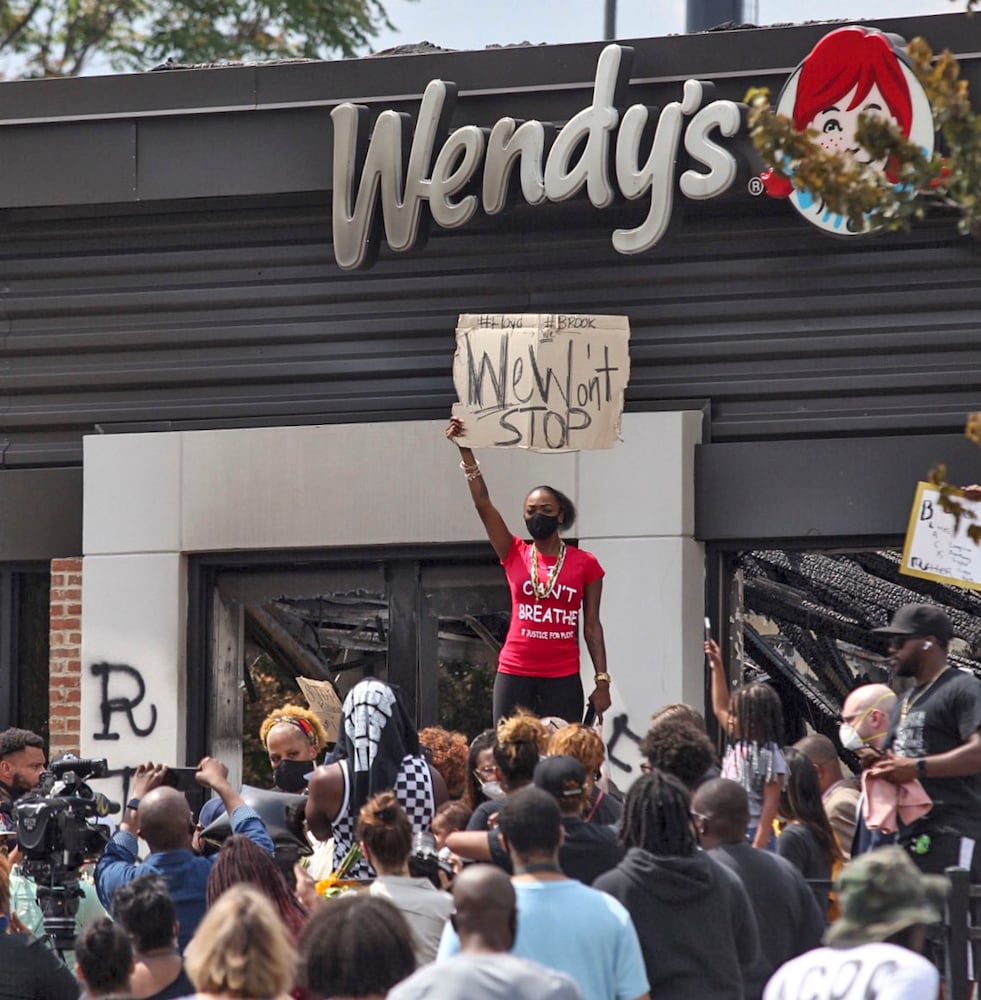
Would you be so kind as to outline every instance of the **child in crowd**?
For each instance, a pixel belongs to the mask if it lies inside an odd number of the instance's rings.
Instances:
[[[465,802],[457,800],[444,803],[437,811],[431,824],[431,831],[434,837],[437,849],[443,849],[446,845],[446,839],[451,833],[466,830],[472,811]]]
[[[777,815],[783,781],[787,766],[780,748],[783,738],[782,706],[776,692],[765,683],[753,682],[738,688],[731,695],[718,644],[709,638],[703,646],[710,666],[713,710],[720,725],[727,734],[728,745],[722,764],[722,777],[736,781],[744,787],[749,797],[750,816],[747,838],[755,847],[773,848],[772,824]]]

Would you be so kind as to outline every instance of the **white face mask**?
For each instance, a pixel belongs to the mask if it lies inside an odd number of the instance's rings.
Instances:
[[[856,751],[863,748],[866,742],[854,727],[848,724],[841,724],[838,731],[840,741],[844,749],[852,751]]]
[[[495,800],[505,799],[506,795],[498,780],[491,780],[493,781],[482,782],[480,786],[482,792],[488,799]]]
[[[860,750],[868,744],[872,743],[880,737],[885,735],[885,731],[864,737],[860,735],[856,726],[848,723],[844,723],[839,726],[839,738],[843,748],[852,751]],[[882,695],[854,720],[860,726],[872,711],[880,704],[887,699],[894,697],[890,692]]]

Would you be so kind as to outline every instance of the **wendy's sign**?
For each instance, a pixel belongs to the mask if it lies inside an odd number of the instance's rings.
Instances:
[[[449,230],[465,226],[479,211],[491,216],[503,213],[513,196],[537,207],[584,195],[599,210],[624,200],[646,202],[647,214],[635,227],[614,229],[611,241],[620,254],[640,254],[657,245],[667,231],[678,197],[705,202],[732,189],[742,166],[735,138],[743,132],[746,107],[736,101],[715,99],[712,84],[686,80],[680,98],[659,109],[626,102],[633,49],[611,43],[599,56],[591,102],[560,128],[548,122],[503,117],[488,128],[470,124],[449,131],[457,91],[454,84],[434,79],[426,87],[416,120],[391,110],[380,112],[371,129],[368,108],[344,102],[333,110],[333,240],[336,263],[347,271],[371,265],[383,236],[393,251],[404,252],[414,247],[424,222]],[[789,78],[778,99],[777,111],[791,118],[798,130],[814,128],[824,149],[849,155],[890,176],[886,162],[870,162],[854,138],[860,113],[886,117],[929,155],[934,147],[934,125],[929,101],[907,62],[902,39],[869,28],[849,26],[824,35]],[[770,172],[751,181],[750,192],[786,198],[809,223],[831,234],[864,235],[869,225],[853,230],[819,198]]]
[[[334,134],[333,185],[333,237],[335,257],[340,268],[351,270],[371,264],[382,234],[393,251],[404,252],[414,247],[426,212],[435,225],[449,230],[465,226],[479,210],[491,216],[504,212],[512,192],[534,206],[564,201],[584,193],[595,208],[606,209],[620,199],[647,201],[647,215],[636,228],[614,230],[611,243],[620,254],[639,254],[656,245],[668,228],[676,196],[703,202],[730,190],[740,172],[737,156],[724,142],[742,131],[745,105],[713,98],[712,85],[692,80],[685,81],[681,98],[658,110],[641,104],[625,105],[633,49],[613,44],[602,50],[597,67],[592,101],[558,130],[551,123],[500,118],[490,129],[471,124],[448,131],[457,88],[437,79],[427,85],[416,120],[390,110],[380,112],[369,135],[369,115],[366,107],[344,102],[332,111]]]
[[[863,113],[890,121],[906,138],[920,146],[927,157],[934,150],[935,128],[929,100],[909,64],[903,39],[867,27],[851,26],[834,30],[821,39],[790,76],[777,101],[776,112],[790,118],[798,132],[811,128],[818,133],[817,141],[827,152],[845,154],[896,181],[885,161],[873,161],[855,139],[859,116]],[[763,186],[772,197],[788,197],[795,210],[816,227],[832,234],[851,236],[868,234],[870,227],[850,228],[847,219],[829,210],[820,198],[769,172],[763,175]]]

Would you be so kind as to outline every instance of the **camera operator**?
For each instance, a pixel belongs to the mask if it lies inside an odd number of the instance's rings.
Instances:
[[[214,859],[197,855],[192,851],[192,838],[195,828],[192,812],[184,793],[165,785],[167,766],[147,763],[137,767],[132,784],[133,797],[128,803],[119,829],[110,840],[97,864],[95,878],[97,890],[103,905],[110,908],[115,888],[142,874],[158,874],[164,877],[175,903],[179,925],[179,947],[184,949],[205,912],[207,879]],[[242,834],[272,855],[273,844],[261,818],[229,783],[227,767],[214,758],[205,757],[198,766],[196,781],[219,794],[231,819],[232,832]],[[151,852],[142,864],[137,864],[138,836],[145,840]]]
[[[9,728],[0,733],[0,831],[11,834],[17,830],[13,815],[13,805],[17,799],[33,791],[38,785],[46,766],[43,739],[27,729]],[[14,837],[8,837],[7,842],[11,852],[16,845]]]

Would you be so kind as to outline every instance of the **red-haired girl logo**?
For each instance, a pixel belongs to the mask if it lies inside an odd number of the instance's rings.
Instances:
[[[813,128],[819,136],[817,141],[826,151],[849,154],[859,161],[870,162],[868,153],[858,144],[855,137],[860,113],[879,116],[893,123],[909,139],[921,146],[927,156],[933,152],[935,135],[932,112],[925,93],[908,64],[903,38],[864,27],[850,26],[833,31],[821,39],[791,75],[780,94],[776,108],[778,113],[791,118],[797,131]],[[819,196],[798,189],[789,181],[768,170],[758,181],[769,196],[788,199],[799,214],[823,231],[844,236],[862,235],[871,231],[871,226],[852,227],[846,218],[830,211]],[[870,163],[894,182],[884,160]]]

